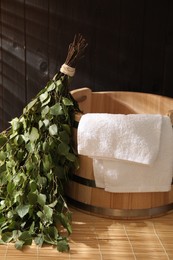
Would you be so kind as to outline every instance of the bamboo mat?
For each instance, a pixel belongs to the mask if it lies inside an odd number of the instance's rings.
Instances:
[[[144,220],[115,220],[97,217],[86,214],[73,209],[72,208],[73,216],[73,233],[70,238],[70,247],[71,249],[69,253],[59,253],[57,250],[50,246],[46,245],[41,249],[34,245],[27,247],[22,251],[19,251],[15,249],[13,244],[0,245],[0,260],[68,260],[88,260],[130,260],[134,259],[147,260],[155,259],[164,260],[173,259],[173,212],[161,217]]]

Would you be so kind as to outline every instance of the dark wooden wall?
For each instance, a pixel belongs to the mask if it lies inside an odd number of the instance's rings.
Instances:
[[[68,46],[76,33],[80,32],[85,36],[89,44],[86,55],[77,68],[77,72],[71,87],[71,89],[87,86],[94,90],[100,91],[103,90],[132,91],[149,92],[173,97],[173,0],[167,0],[49,0],[0,0],[0,130],[5,129],[12,118],[21,114],[23,108],[38,92],[54,74],[58,71],[66,56]]]

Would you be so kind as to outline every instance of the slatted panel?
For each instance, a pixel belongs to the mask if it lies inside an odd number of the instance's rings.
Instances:
[[[163,94],[163,82],[165,51],[164,47],[165,45],[166,38],[167,18],[169,6],[169,1],[166,1],[163,6],[163,2],[155,0],[150,1],[145,1],[144,25],[143,26],[143,54],[141,64],[142,68],[141,89],[144,92],[149,92],[154,93]]]
[[[86,0],[85,3],[80,0],[71,1],[67,0],[0,0],[0,24],[1,32],[0,39],[1,45],[0,86],[0,111],[1,127],[6,128],[10,119],[20,114],[24,105],[31,100],[46,83],[59,69],[65,59],[69,42],[71,41],[75,33],[81,32],[86,38],[89,44],[85,59],[81,60],[80,64],[77,68],[77,74],[71,86],[71,89],[87,86],[96,91],[105,90],[122,90],[157,93],[167,95],[173,97],[172,79],[173,41],[173,20],[172,15],[173,5],[172,1],[152,0],[154,1],[136,0],[131,1],[127,0]]]
[[[65,41],[67,37],[69,30],[63,30],[64,27],[66,22],[65,23],[64,15],[66,15],[64,11],[65,10],[65,6],[67,6],[67,2],[65,1],[49,1],[49,36],[48,34],[49,40],[49,44],[48,49],[49,47],[49,54],[48,52],[49,58],[49,78],[53,77],[56,72],[57,72],[64,61],[67,51],[69,42]]]
[[[87,215],[81,212],[71,209],[73,213],[73,224],[72,222],[73,232],[69,239],[70,243],[70,252],[66,253],[59,253],[56,249],[49,245],[45,245],[41,248],[34,245],[26,246],[23,251],[15,249],[13,244],[11,243],[4,245],[0,245],[0,255],[2,260],[72,260],[96,260],[107,259],[111,260],[122,259],[120,260],[157,259],[164,260],[173,259],[173,214],[149,220],[129,221],[124,221],[101,218],[94,216]]]
[[[169,8],[167,20],[167,29],[165,35],[166,40],[165,47],[165,54],[164,69],[163,88],[163,94],[165,95],[172,96],[173,98],[173,82],[172,78],[173,72],[173,14],[173,2],[171,1],[169,1]]]
[[[80,64],[77,68],[77,74],[73,81],[71,88],[78,88],[82,86],[89,85],[93,85],[94,80],[95,76],[95,71],[91,68],[94,68],[91,60],[95,60],[95,50],[96,52],[94,36],[95,38],[95,19],[96,21],[95,10],[97,5],[94,1],[88,0],[84,2],[80,0],[76,0],[72,2],[67,0],[61,1],[49,1],[49,52],[50,75],[59,69],[63,62],[66,57],[68,45],[72,40],[76,33],[82,33],[86,38],[90,46],[87,51],[86,58],[81,60]]]
[[[141,70],[142,47],[143,35],[143,27],[144,5],[144,1],[142,0],[141,1],[135,0],[134,1],[122,0],[121,3],[121,18],[120,37],[119,42],[120,40],[119,59],[119,85],[122,90],[128,90],[133,91],[140,90]]]
[[[25,103],[25,64],[24,33],[24,14],[23,5],[21,1],[15,1],[9,0],[7,1],[1,1],[1,26],[2,36],[1,40],[2,48],[2,54],[3,88],[3,108],[4,123],[3,127],[7,127],[9,122],[13,117],[21,114],[23,107]]]
[[[97,0],[96,2],[94,16],[94,36],[93,40],[94,40],[93,50],[92,54],[93,56],[91,64],[92,71],[92,81],[93,89],[97,89],[99,91],[104,89],[104,86],[109,85],[110,90],[116,87],[118,81],[120,48],[119,44],[120,39],[121,19],[121,5],[120,1],[114,1],[114,8],[110,8],[112,5],[112,1]],[[111,81],[115,83],[114,86],[109,84]]]
[[[27,86],[27,101],[29,102],[39,91],[48,81],[48,34],[49,18],[48,13],[49,9],[48,0],[25,0],[25,24],[26,46],[26,60]]]

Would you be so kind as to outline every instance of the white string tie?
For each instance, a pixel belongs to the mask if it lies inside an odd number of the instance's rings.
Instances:
[[[60,72],[65,74],[66,75],[71,76],[69,77],[73,77],[75,73],[75,68],[71,67],[64,63],[61,67],[60,70]]]

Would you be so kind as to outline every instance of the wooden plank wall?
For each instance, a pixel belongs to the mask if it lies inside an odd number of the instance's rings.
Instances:
[[[86,55],[77,68],[77,73],[72,84],[71,89],[87,86],[96,91],[107,90],[135,91],[155,93],[167,96],[173,97],[173,1],[167,0],[85,0],[0,0],[0,130],[5,129],[12,118],[21,114],[23,108],[38,92],[46,83],[59,69],[66,56],[68,45],[72,40],[75,34],[79,32],[85,36],[89,44]]]

